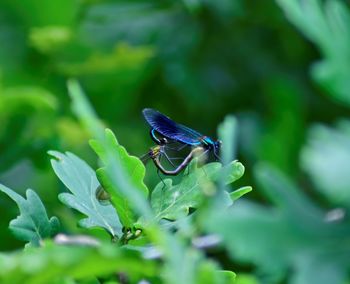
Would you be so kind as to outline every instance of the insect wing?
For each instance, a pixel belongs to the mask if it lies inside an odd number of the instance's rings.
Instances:
[[[143,114],[145,118],[149,125],[162,135],[167,138],[179,141],[186,144],[193,145],[198,145],[202,143],[199,139],[203,135],[192,129],[181,124],[176,123],[168,117],[155,110],[149,108],[143,109]]]

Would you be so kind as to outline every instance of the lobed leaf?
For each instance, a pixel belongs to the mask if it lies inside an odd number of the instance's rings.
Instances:
[[[105,140],[106,146],[100,141],[91,139],[90,144],[105,166],[97,170],[97,176],[103,187],[111,196],[111,201],[118,213],[121,222],[126,228],[131,228],[137,220],[136,214],[132,208],[128,199],[123,194],[120,188],[111,180],[107,167],[111,167],[109,158],[118,160],[120,162],[120,166],[123,167],[128,175],[130,182],[146,199],[148,195],[148,189],[143,181],[145,174],[145,168],[142,162],[136,157],[129,155],[125,149],[125,148],[119,145],[115,136],[111,130],[107,129],[105,131]],[[113,153],[114,157],[107,157],[107,146],[110,150],[108,153]]]
[[[278,207],[269,208],[246,201],[238,203],[227,210],[223,209],[210,212],[205,219],[205,225],[207,230],[220,236],[228,250],[231,257],[241,262],[256,265],[268,283],[280,283],[286,276],[289,271],[293,270],[293,275],[290,283],[302,284],[307,283],[317,283],[321,284],[336,283],[344,283],[349,266],[348,259],[350,252],[350,246],[346,243],[350,235],[349,222],[332,222],[324,220],[325,214],[316,206],[282,175],[277,171],[265,165],[260,165],[256,170],[256,177],[267,197]]]
[[[350,133],[348,129],[350,128],[350,121],[341,121],[338,126],[338,128],[332,128],[320,125],[316,125],[310,129],[307,143],[304,147],[301,154],[301,165],[306,172],[308,173],[317,189],[327,197],[331,201],[337,204],[349,206],[350,204],[350,193],[349,189],[350,179],[349,171],[350,165]]]
[[[0,190],[9,196],[12,200],[16,202],[21,214],[15,219],[10,222],[9,227],[10,229],[18,239],[28,242],[35,246],[39,246],[42,240],[53,236],[58,233],[60,225],[58,218],[54,216],[49,219],[45,208],[38,195],[33,190],[29,189],[26,192],[27,200],[9,188],[1,184],[0,185]]]
[[[82,227],[89,228],[96,227],[100,227],[104,229],[112,236],[120,237],[122,226],[119,220],[117,213],[112,205],[103,205],[96,199],[96,191],[100,185],[93,170],[82,160],[73,154],[68,152],[65,154],[54,151],[50,151],[49,154],[55,158],[50,161],[56,174],[63,183],[70,191],[72,193],[63,193],[58,196],[61,202],[87,216],[87,218],[80,220],[79,223]]]
[[[313,65],[312,72],[313,78],[328,91],[330,97],[337,102],[341,102],[350,107],[349,82],[349,77],[350,69],[348,64],[347,64],[350,52],[350,11],[346,1],[332,0],[327,1],[313,0],[306,1],[292,0],[277,0],[277,4],[283,9],[287,17],[307,38],[313,42],[320,51],[323,56],[322,60]]]

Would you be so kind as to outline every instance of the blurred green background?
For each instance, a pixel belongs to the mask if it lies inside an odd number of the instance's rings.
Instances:
[[[116,133],[120,143],[133,155],[142,156],[152,144],[148,127],[141,114],[143,108],[152,107],[209,136],[216,137],[216,127],[228,113],[238,117],[239,127],[237,157],[247,168],[242,184],[254,185],[254,192],[246,197],[259,203],[267,203],[266,197],[253,174],[255,165],[264,161],[275,167],[296,184],[320,206],[326,210],[349,206],[350,128],[348,120],[350,101],[350,19],[348,1],[287,0],[265,1],[226,0],[141,1],[64,0],[1,0],[0,8],[0,182],[23,193],[26,188],[35,188],[51,214],[59,215],[67,231],[78,231],[70,211],[59,203],[56,195],[64,189],[54,175],[46,152],[50,149],[73,152],[96,167],[96,158],[88,144],[88,135],[72,114],[65,84],[68,78],[77,77],[104,124]],[[9,221],[17,214],[17,208],[7,197],[0,199],[0,228],[7,228]],[[20,247],[8,230],[0,229],[0,250],[5,251]],[[255,265],[249,262],[242,265],[239,255],[229,267],[235,270],[250,271]],[[147,165],[147,183],[151,188],[159,180],[152,165]],[[255,232],[257,241],[260,233],[258,227]]]

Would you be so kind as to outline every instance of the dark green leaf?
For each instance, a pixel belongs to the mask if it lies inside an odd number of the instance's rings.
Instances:
[[[80,220],[79,224],[84,227],[88,228],[95,227],[99,227],[103,228],[113,236],[121,237],[121,225],[116,212],[112,205],[103,205],[96,199],[96,191],[100,184],[97,179],[94,171],[82,160],[73,154],[68,152],[64,154],[54,151],[50,151],[49,154],[56,158],[50,161],[56,174],[64,184],[72,193],[63,193],[59,195],[59,199],[68,206],[77,210],[87,216],[87,218]]]
[[[11,221],[9,227],[18,239],[29,242],[33,245],[38,246],[43,239],[53,237],[58,231],[60,226],[59,221],[56,217],[51,217],[49,220],[47,215],[46,210],[39,197],[35,192],[30,189],[27,190],[26,195],[27,199],[25,199],[21,196],[12,190],[3,185],[0,184],[0,190],[9,196],[13,200],[17,203],[20,211],[20,215],[15,219]]]
[[[90,143],[91,146],[106,166],[97,170],[97,175],[103,187],[111,196],[111,200],[117,211],[121,221],[124,226],[130,228],[137,220],[136,216],[130,205],[128,200],[124,196],[121,191],[112,181],[109,177],[106,167],[110,167],[109,159],[107,156],[107,152],[103,143],[97,140],[91,140]],[[105,139],[106,147],[110,148],[110,153],[113,153],[113,159],[120,161],[120,165],[125,169],[125,171],[129,176],[131,184],[144,196],[145,200],[148,195],[148,190],[143,181],[145,174],[145,168],[142,162],[137,157],[131,156],[128,154],[124,147],[119,145],[116,138],[111,130],[107,129],[105,132]]]

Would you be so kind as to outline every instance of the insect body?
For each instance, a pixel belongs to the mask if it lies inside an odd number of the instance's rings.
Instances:
[[[217,159],[219,159],[218,153],[222,144],[220,140],[215,141],[209,137],[201,134],[198,132],[184,125],[175,122],[168,117],[161,113],[153,109],[147,108],[143,109],[143,114],[146,120],[151,127],[151,137],[158,145],[160,141],[156,134],[156,132],[160,134],[166,138],[182,143],[186,145],[195,146],[200,146],[205,149],[205,153],[212,151]]]
[[[165,154],[163,147],[165,146],[161,145],[159,145],[152,148],[151,148],[148,154],[155,164],[159,171],[166,175],[176,175],[182,171],[192,160],[196,155],[198,155],[204,151],[203,147],[198,147],[194,148],[174,170],[168,170],[163,167],[160,161],[160,156]]]
[[[167,153],[166,152],[166,147],[167,149],[169,143],[167,139],[163,137],[159,139],[156,135],[154,139],[158,145],[150,149],[148,153],[147,153],[140,159],[144,161],[145,163],[149,158],[152,159],[155,165],[158,169],[161,172],[166,175],[176,175],[182,171],[191,161],[194,157],[204,151],[204,149],[203,148],[199,146],[191,150],[191,151],[183,160],[178,166],[176,166],[171,162],[172,158],[168,157]],[[174,168],[173,170],[168,170],[164,168],[160,160],[163,155],[167,160]]]

